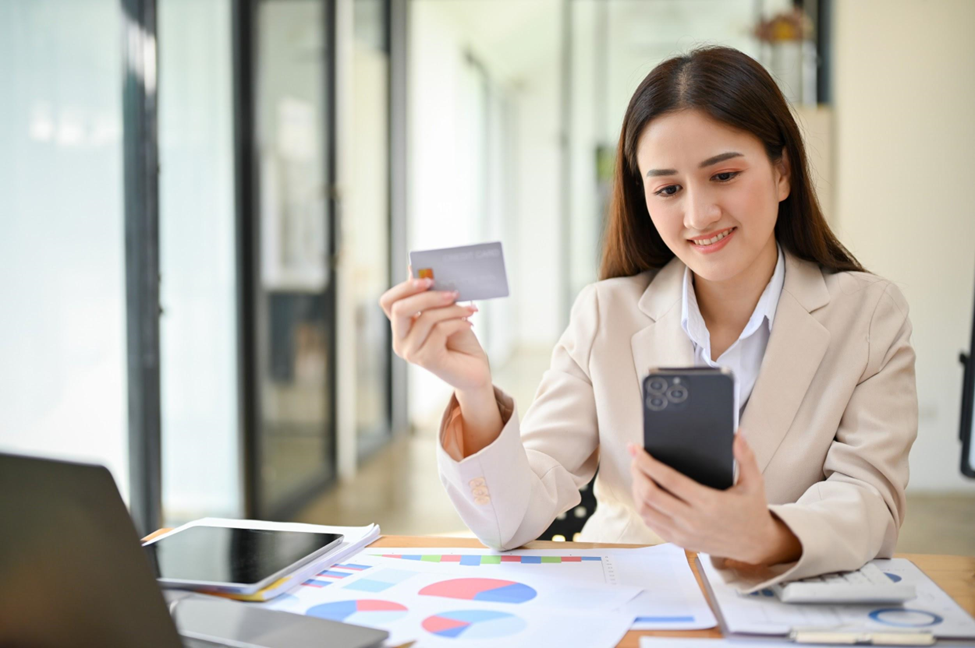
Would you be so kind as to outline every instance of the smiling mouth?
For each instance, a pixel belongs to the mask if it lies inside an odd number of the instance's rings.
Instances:
[[[704,239],[688,239],[692,244],[699,247],[706,247],[715,244],[729,235],[737,229],[736,227],[732,227],[710,238]]]

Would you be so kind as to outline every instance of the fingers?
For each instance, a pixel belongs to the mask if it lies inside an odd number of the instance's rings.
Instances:
[[[391,307],[391,320],[394,342],[401,341],[406,338],[413,324],[417,314],[428,310],[453,305],[457,296],[457,292],[439,291],[424,291],[417,294],[405,297],[394,302]]]
[[[445,347],[448,338],[461,331],[470,329],[473,325],[466,319],[451,319],[441,321],[433,326],[424,344],[417,350],[410,353],[409,357],[403,356],[408,361],[422,367],[428,367],[428,360]]]
[[[420,353],[423,354],[429,349],[439,348],[443,347],[450,336],[461,331],[470,329],[473,325],[470,321],[463,319],[453,319],[439,322],[432,329],[425,344],[420,348]]]
[[[456,305],[448,307],[436,308],[425,311],[413,322],[409,332],[403,340],[401,346],[406,353],[420,349],[427,340],[432,329],[438,324],[446,320],[462,319],[470,316],[478,310],[475,306],[463,306]]]
[[[428,290],[433,283],[432,279],[409,279],[391,288],[382,295],[380,299],[380,304],[384,312],[388,318],[392,319],[392,308],[396,302],[405,298]]]
[[[647,525],[665,541],[674,543],[680,545],[684,539],[684,535],[678,528],[676,522],[665,514],[657,510],[649,508],[640,512],[641,517]]]
[[[635,460],[631,465],[631,475],[633,482],[634,497],[637,503],[654,509],[664,514],[669,518],[677,518],[689,515],[689,506],[661,488],[637,466]]]
[[[703,503],[709,496],[711,490],[663,463],[650,456],[643,448],[630,444],[629,449],[635,466],[661,487],[681,500],[693,506],[697,506]]]
[[[745,439],[743,434],[739,432],[735,436],[733,450],[735,458],[738,462],[739,472],[738,485],[746,489],[763,485],[763,479],[754,453]]]

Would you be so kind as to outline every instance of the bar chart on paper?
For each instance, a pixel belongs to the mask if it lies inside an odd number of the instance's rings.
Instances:
[[[333,566],[317,574],[303,583],[303,586],[308,587],[321,588],[368,570],[371,566],[352,563],[346,563]]]
[[[419,646],[481,647],[505,641],[505,648],[534,648],[547,645],[615,646],[634,617],[614,611],[640,592],[637,588],[606,584],[603,560],[544,562],[531,560],[478,563],[477,567],[459,564],[459,560],[442,560],[448,553],[440,549],[386,550],[395,555],[441,556],[441,561],[391,558],[363,553],[316,575],[315,580],[331,584],[299,588],[266,605],[273,609],[383,629],[390,633],[389,646],[417,640]],[[477,555],[489,556],[494,552],[484,551]]]
[[[670,545],[637,549],[525,550],[501,553],[489,549],[428,547],[392,547],[365,551],[316,575],[315,580],[326,585],[299,588],[271,604],[272,608],[388,630],[391,645],[413,640],[424,646],[484,646],[505,641],[505,648],[533,648],[546,645],[615,645],[629,627],[659,630],[713,628],[714,619],[682,551]],[[905,623],[904,619],[892,615],[884,621]]]

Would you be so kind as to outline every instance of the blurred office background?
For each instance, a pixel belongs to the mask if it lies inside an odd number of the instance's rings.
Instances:
[[[474,326],[492,361],[497,382],[526,410],[579,288],[595,280],[613,155],[625,106],[639,81],[660,61],[704,43],[727,44],[750,54],[774,73],[804,130],[822,204],[834,229],[867,268],[898,283],[912,306],[920,409],[919,436],[911,457],[910,502],[899,551],[975,554],[975,483],[961,477],[958,435],[962,376],[957,353],[968,348],[975,290],[975,209],[970,198],[975,95],[975,3],[963,0],[86,0],[0,0],[0,449],[98,461],[109,466],[143,531],[207,515],[260,517],[337,524],[380,523],[385,533],[464,533],[436,476],[435,433],[450,389],[393,356],[378,296],[406,276],[407,250],[502,240],[512,297],[482,304]]]

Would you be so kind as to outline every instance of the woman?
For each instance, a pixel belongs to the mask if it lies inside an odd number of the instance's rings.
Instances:
[[[429,282],[412,279],[389,290],[380,301],[392,324],[395,353],[445,379],[456,390],[443,419],[438,454],[442,481],[462,518],[486,545],[508,550],[538,537],[560,513],[579,503],[579,489],[600,469],[593,489],[599,505],[582,532],[583,540],[634,543],[670,542],[743,564],[773,567],[771,582],[857,568],[875,557],[892,555],[904,513],[909,451],[917,432],[916,388],[907,304],[895,285],[866,271],[830,232],[814,195],[800,133],[778,86],[758,63],[736,50],[718,47],[697,50],[658,65],[637,88],[623,119],[600,281],[582,290],[533,403],[520,423],[512,400],[492,384],[489,363],[467,321],[475,308],[455,304],[455,294],[429,291]],[[740,425],[733,449],[740,469],[736,485],[727,491],[710,490],[657,461],[642,449],[641,380],[652,366],[725,365],[735,373]]]

